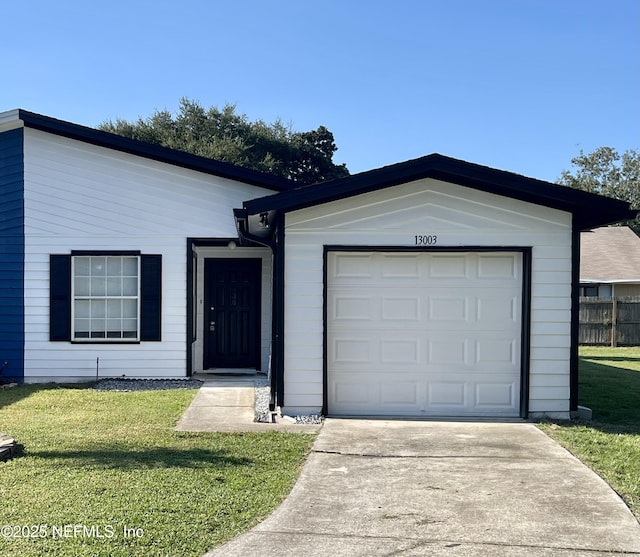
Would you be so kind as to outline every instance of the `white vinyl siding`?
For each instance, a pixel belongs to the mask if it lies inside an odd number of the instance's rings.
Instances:
[[[241,206],[244,200],[271,194],[271,190],[257,187],[61,137],[25,127],[25,382],[93,379],[96,375],[96,364],[99,357],[99,373],[105,376],[184,377],[186,373],[186,294],[187,238],[237,238],[233,209]],[[49,254],[70,254],[72,250],[85,251],[131,251],[162,255],[162,341],[137,344],[76,344],[49,341]]]
[[[530,380],[529,411],[532,416],[542,413],[567,417],[569,410],[570,333],[571,311],[571,214],[565,212],[432,179],[425,179],[291,212],[286,215],[285,310],[285,406],[291,413],[319,411],[323,404],[323,375],[324,287],[323,246],[415,246],[415,235],[436,235],[438,247],[532,247]]]

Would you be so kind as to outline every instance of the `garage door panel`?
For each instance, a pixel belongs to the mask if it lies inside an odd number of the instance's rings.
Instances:
[[[381,296],[381,321],[384,322],[394,321],[395,322],[399,321],[403,322],[410,321],[417,322],[420,317],[420,311],[421,301],[420,296]]]
[[[506,319],[511,321],[517,324],[519,312],[519,299],[515,296],[505,296],[499,292],[493,292],[491,293],[478,295],[476,299],[476,315],[479,322],[490,324],[493,323],[504,323]]]
[[[504,370],[516,371],[519,366],[519,348],[520,344],[518,339],[508,338],[484,338],[476,340],[475,349],[475,363],[483,368],[490,367],[495,369],[497,365]]]
[[[455,415],[465,413],[466,399],[465,392],[466,382],[462,381],[430,381],[427,386],[427,398],[428,404],[433,413],[451,414]]]
[[[355,279],[360,282],[364,279],[372,279],[375,268],[373,264],[373,254],[349,253],[341,253],[335,255],[334,262],[334,271],[333,275],[336,279],[340,279],[348,281]]]
[[[381,260],[380,272],[383,279],[388,278],[396,280],[399,279],[419,279],[421,275],[420,261],[412,255],[397,254],[393,255],[385,255]]]
[[[335,415],[498,416],[515,416],[519,415],[522,288],[522,255],[518,253],[365,253],[329,252],[327,271],[327,392],[329,413]]]
[[[420,349],[421,341],[417,338],[401,338],[397,339],[381,339],[381,351],[380,362],[383,364],[418,365],[420,362]]]
[[[333,350],[328,361],[332,362],[334,369],[341,364],[353,365],[357,364],[360,368],[363,364],[371,366],[375,355],[372,350],[373,347],[371,339],[357,338],[339,338],[334,340],[333,345]]]
[[[450,295],[448,296],[430,296],[428,304],[428,316],[430,322],[439,321],[450,321],[465,322],[469,321],[471,317],[469,309],[469,299],[465,296],[454,297]]]
[[[353,407],[356,411],[360,411],[365,408],[369,407],[373,398],[369,388],[356,379],[350,381],[345,379],[329,386],[332,399],[333,405],[337,412],[343,413],[348,409]]]
[[[454,365],[459,367],[469,365],[471,361],[469,351],[469,343],[467,339],[453,338],[444,338],[438,339],[430,338],[428,341],[427,363],[432,367],[436,367],[445,365],[448,366]]]
[[[491,280],[500,279],[518,280],[520,266],[518,263],[519,256],[515,254],[495,254],[491,255],[479,254],[478,258],[477,273],[478,278]]]
[[[515,382],[506,380],[504,382],[484,383],[475,384],[475,394],[474,407],[486,410],[515,410],[517,406],[517,396]]]
[[[380,404],[387,407],[400,405],[405,408],[410,407],[414,409],[418,408],[419,384],[417,381],[396,381],[392,382],[383,380],[380,384]]]
[[[441,255],[433,255],[429,258],[428,265],[428,277],[438,279],[467,279],[469,276],[469,271],[468,260],[466,256],[461,254],[451,255],[443,254]]]
[[[343,322],[360,321],[364,321],[371,322],[373,315],[371,304],[371,298],[368,296],[357,296],[350,294],[340,294],[336,293],[333,299],[334,301],[330,309],[328,317],[330,321],[332,321],[337,325]]]

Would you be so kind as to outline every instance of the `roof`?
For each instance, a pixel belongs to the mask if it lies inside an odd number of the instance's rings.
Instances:
[[[9,129],[21,123],[26,127],[95,145],[139,156],[205,173],[254,185],[280,192],[292,189],[300,184],[280,177],[244,168],[235,165],[140,141],[23,110],[17,109],[0,114],[0,131],[4,128]]]
[[[581,249],[580,282],[608,283],[640,283],[640,237],[627,226],[605,227],[581,233]]]
[[[628,203],[599,195],[471,163],[437,154],[432,154],[424,157],[310,186],[297,187],[288,191],[245,202],[244,206],[248,214],[256,214],[269,211],[291,211],[425,178],[432,178],[565,211],[571,212],[579,231],[634,218],[637,212],[631,210]]]

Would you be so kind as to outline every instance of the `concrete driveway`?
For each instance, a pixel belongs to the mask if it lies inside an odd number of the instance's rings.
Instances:
[[[256,528],[210,553],[206,557],[271,556],[277,557],[430,556],[567,556],[640,555],[640,526],[623,502],[603,480],[531,424],[521,423],[394,421],[327,419],[298,481],[285,503]]]

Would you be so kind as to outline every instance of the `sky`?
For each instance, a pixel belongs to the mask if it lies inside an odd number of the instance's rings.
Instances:
[[[571,169],[571,158],[605,145],[623,151],[640,148],[640,0],[209,0],[3,0],[0,6],[0,47],[3,57],[0,79],[0,111],[20,108],[94,128],[108,119],[134,120],[151,116],[155,110],[177,111],[182,97],[197,101],[205,108],[232,104],[250,120],[281,121],[298,132],[325,126],[333,133],[338,148],[333,162],[346,164],[352,174],[436,153],[548,181],[556,181],[563,169]]]

